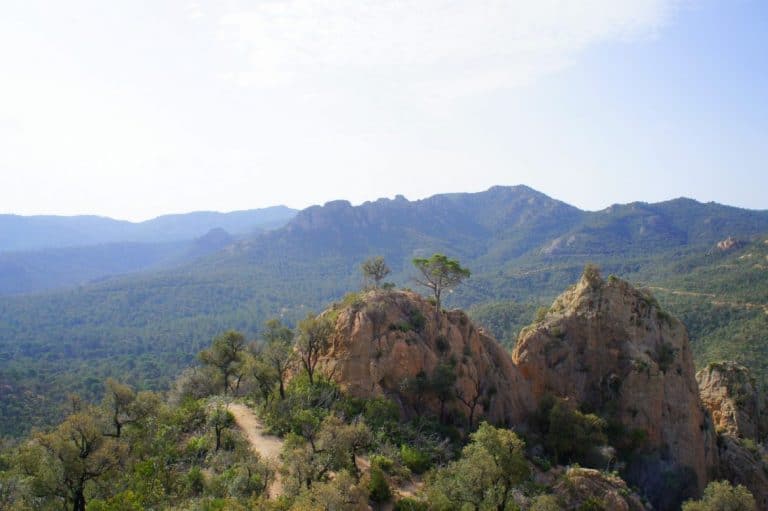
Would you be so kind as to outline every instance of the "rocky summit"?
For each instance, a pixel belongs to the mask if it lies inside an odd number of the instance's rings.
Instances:
[[[325,313],[335,321],[334,334],[318,365],[321,371],[340,384],[342,390],[355,397],[387,396],[396,400],[407,415],[430,410],[436,413],[447,413],[446,406],[472,420],[482,417],[500,424],[521,424],[534,407],[527,384],[503,347],[480,328],[476,327],[462,311],[436,312],[434,305],[417,293],[406,291],[381,291],[373,290],[351,298]],[[442,377],[444,384],[455,386],[457,399],[451,394],[450,405],[441,404],[439,382]]]
[[[662,459],[694,471],[700,488],[704,488],[709,470],[716,464],[715,436],[711,421],[700,401],[688,336],[682,323],[661,310],[653,297],[616,278],[602,279],[596,269],[587,269],[579,282],[560,296],[541,320],[522,331],[513,354],[514,362],[529,382],[535,399],[550,394],[570,400],[618,423],[628,432],[639,432],[645,439],[644,448],[661,453]]]

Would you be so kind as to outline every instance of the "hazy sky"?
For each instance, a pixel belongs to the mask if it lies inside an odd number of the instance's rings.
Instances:
[[[682,196],[760,209],[768,208],[768,4],[763,0],[373,0],[66,1],[4,0],[0,20],[0,212],[24,214],[97,214],[136,220],[171,212],[248,209],[283,203],[296,208],[343,197],[355,203],[401,193],[412,199],[448,191],[479,191],[496,184],[526,184],[581,208],[598,209],[617,202],[662,200]]]

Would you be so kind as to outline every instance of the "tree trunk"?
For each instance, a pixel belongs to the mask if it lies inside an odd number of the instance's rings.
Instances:
[[[85,503],[84,490],[82,487],[75,490],[75,494],[73,504],[73,511],[85,511]]]
[[[314,373],[314,368],[312,367],[308,364],[307,366],[307,370],[310,387],[314,385],[314,381],[313,377]]]
[[[355,480],[359,482],[360,476],[360,471],[358,467],[356,462],[356,458],[354,448],[350,454],[352,467],[353,469],[353,475],[355,478]]]
[[[279,392],[281,400],[284,400],[285,398],[284,378],[282,376],[279,380]]]

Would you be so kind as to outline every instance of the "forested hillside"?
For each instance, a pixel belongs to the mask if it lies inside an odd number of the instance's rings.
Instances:
[[[192,354],[226,328],[237,328],[251,338],[259,332],[266,317],[279,316],[289,323],[361,286],[359,263],[371,255],[383,255],[393,271],[389,279],[401,286],[413,286],[411,259],[440,251],[457,258],[472,271],[472,279],[445,300],[448,306],[472,307],[472,313],[510,347],[516,337],[516,329],[532,320],[536,310],[576,279],[588,261],[599,264],[605,272],[642,284],[671,290],[658,292],[660,300],[688,323],[700,362],[722,353],[725,341],[743,347],[744,358],[764,379],[765,369],[753,355],[764,343],[759,333],[766,319],[756,308],[727,307],[677,291],[724,294],[718,301],[765,303],[765,270],[742,265],[746,245],[718,252],[717,243],[731,236],[759,247],[768,232],[768,212],[751,211],[682,199],[656,204],[617,205],[598,212],[584,212],[525,187],[496,187],[482,193],[440,195],[420,201],[382,199],[355,207],[342,200],[302,211],[284,227],[244,239],[197,261],[161,271],[107,280],[63,292],[0,298],[0,384],[4,390],[0,403],[0,433],[17,433],[59,414],[55,406],[70,391],[97,398],[104,376],[115,376],[135,382],[139,388],[160,388],[192,360]],[[734,265],[732,278],[717,265]]]
[[[746,368],[728,363],[708,369],[706,387],[711,412],[718,412],[717,432],[703,406],[683,325],[656,304],[652,295],[616,277],[604,279],[593,265],[527,327],[512,355],[460,311],[440,308],[437,294],[429,298],[382,283],[387,269],[372,275],[365,290],[350,294],[318,314],[308,314],[294,329],[273,318],[253,343],[236,330],[227,330],[197,354],[199,365],[183,370],[165,394],[141,390],[110,378],[103,383],[104,399],[94,404],[71,396],[64,420],[23,438],[0,443],[0,508],[18,511],[46,510],[115,511],[149,509],[292,511],[390,509],[398,511],[465,511],[470,509],[679,511],[722,510],[757,511],[768,503],[764,435],[757,426],[765,419]],[[439,275],[451,279],[446,289],[462,285],[468,274],[458,263],[438,254],[415,264],[426,283]],[[559,359],[556,367],[545,362],[552,353]],[[723,412],[736,409],[739,417]]]

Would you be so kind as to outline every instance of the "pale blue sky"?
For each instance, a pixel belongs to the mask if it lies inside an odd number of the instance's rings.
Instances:
[[[0,213],[98,214],[136,220],[171,212],[246,209],[279,204],[301,207],[343,197],[355,203],[401,193],[412,199],[443,192],[483,190],[493,185],[525,184],[584,209],[599,209],[616,202],[657,201],[682,196],[759,209],[768,209],[768,4],[762,0],[264,0],[132,2],[10,0],[0,18]]]

